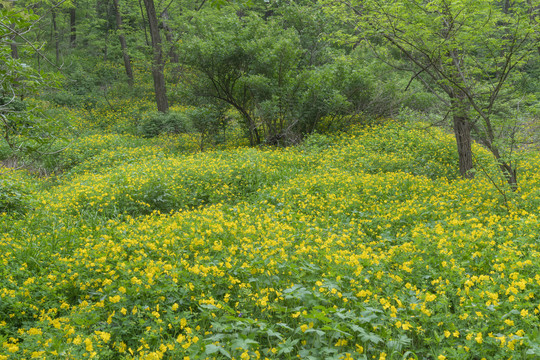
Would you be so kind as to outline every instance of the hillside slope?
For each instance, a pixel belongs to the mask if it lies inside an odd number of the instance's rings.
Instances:
[[[35,179],[22,172],[4,173],[1,185],[21,194],[10,210],[0,217],[0,359],[32,358],[167,359],[235,358],[376,359],[392,358],[445,359],[531,359],[540,355],[540,182],[540,153],[524,153],[519,192],[502,195],[481,172],[474,180],[459,180],[453,138],[439,131],[407,130],[393,122],[337,136],[314,135],[297,148],[259,150],[243,148],[192,155],[180,155],[140,139],[98,137],[86,139],[85,150],[96,142],[95,150],[77,158],[72,169],[53,183]],[[495,174],[481,149],[475,149],[488,174]]]

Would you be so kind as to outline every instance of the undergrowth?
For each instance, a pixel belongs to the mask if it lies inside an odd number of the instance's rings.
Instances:
[[[540,154],[528,152],[520,174],[520,188],[505,199],[480,172],[474,180],[459,180],[453,137],[440,131],[405,130],[394,121],[382,125],[355,128],[347,134],[313,135],[301,146],[284,149],[237,148],[196,154],[177,150],[171,137],[144,139],[128,134],[84,136],[61,155],[63,172],[52,183],[21,170],[2,173],[0,207],[0,359],[37,358],[160,359],[295,359],[532,359],[540,355],[540,258]],[[503,182],[478,146],[475,151],[502,187]]]

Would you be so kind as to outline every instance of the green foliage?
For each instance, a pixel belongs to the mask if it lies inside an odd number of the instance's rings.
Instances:
[[[155,112],[145,114],[139,126],[139,133],[145,137],[153,137],[163,133],[170,133],[175,134],[187,132],[189,127],[189,123],[188,116],[183,112],[174,112],[172,111],[167,113]]]
[[[491,1],[443,1],[421,2],[404,0],[400,1],[363,1],[328,7],[329,11],[342,15],[345,22],[350,20],[345,14],[354,14],[363,40],[374,44],[380,59],[387,58],[395,67],[413,73],[411,81],[417,78],[443,103],[454,122],[462,175],[467,176],[466,172],[471,169],[470,132],[490,151],[500,164],[503,173],[514,187],[517,181],[515,164],[517,160],[513,156],[519,127],[510,115],[512,107],[526,107],[531,101],[516,100],[516,85],[521,77],[518,69],[523,69],[531,59],[538,55],[537,38],[539,32],[538,15],[539,7],[529,1],[518,1],[504,5]],[[382,43],[387,47],[382,49],[377,46]],[[463,121],[464,127],[457,126]]]
[[[22,213],[26,210],[27,202],[27,195],[24,190],[25,190],[23,185],[17,182],[17,179],[13,179],[13,177],[8,177],[4,175],[6,174],[1,174],[0,183],[0,213]]]
[[[2,140],[10,146],[13,151],[17,151],[23,154],[42,150],[56,140],[55,131],[57,130],[56,123],[44,117],[34,106],[29,107],[25,99],[28,95],[35,94],[47,84],[52,84],[52,77],[42,72],[36,71],[26,63],[22,56],[28,57],[33,54],[34,48],[26,39],[22,46],[18,46],[15,40],[24,35],[38,18],[29,10],[14,9],[10,4],[0,6],[0,129]]]
[[[380,115],[388,110],[374,104],[377,100],[381,104],[387,100],[378,99],[375,87],[375,75],[361,63],[351,57],[339,56],[340,49],[331,49],[330,44],[321,38],[325,28],[318,21],[310,22],[295,18],[307,11],[293,6],[290,13],[283,9],[284,16],[273,16],[265,20],[255,13],[246,13],[241,19],[229,9],[222,9],[218,14],[214,11],[201,12],[196,15],[180,47],[186,63],[196,72],[183,89],[189,93],[189,98],[208,97],[228,104],[238,110],[243,117],[243,126],[252,139],[260,133],[264,136],[267,144],[289,145],[298,142],[302,136],[314,131],[323,118],[331,118],[333,122],[340,123],[361,112]],[[209,21],[214,25],[211,29],[206,25]]]
[[[511,198],[509,210],[481,173],[473,180],[459,180],[451,135],[439,130],[403,129],[420,123],[404,123],[391,122],[369,127],[352,127],[347,134],[311,134],[301,147],[227,150],[191,155],[174,154],[158,144],[164,139],[101,134],[81,139],[60,156],[73,156],[79,163],[48,186],[22,172],[3,172],[0,185],[11,193],[9,215],[0,215],[0,288],[3,294],[0,304],[0,356],[82,357],[115,358],[132,354],[141,358],[248,358],[381,358],[503,358],[528,359],[538,351],[538,256],[540,185],[538,152],[528,151],[519,196]],[[489,164],[490,156],[480,148],[474,150]],[[12,216],[16,210],[27,215]],[[46,349],[38,342],[49,341]],[[196,116],[210,116],[206,110]]]

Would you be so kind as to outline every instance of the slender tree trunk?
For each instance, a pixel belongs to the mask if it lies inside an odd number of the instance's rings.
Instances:
[[[15,41],[16,36],[14,34],[11,38],[11,44],[10,42],[11,52],[11,57],[14,59],[19,59],[18,48],[17,44]],[[15,28],[15,24],[11,24],[10,27],[10,28],[14,30]]]
[[[169,53],[170,61],[173,63],[178,64],[179,62],[179,56],[175,49],[173,33],[172,30],[169,25],[170,17],[170,16],[167,9],[162,12],[161,16],[163,29],[165,30],[165,36],[167,41],[170,46]]]
[[[248,112],[248,111],[241,106],[237,104],[233,101],[227,101],[227,102],[234,106],[241,114],[247,124],[247,128],[249,137],[250,145],[252,147],[261,143],[259,132],[253,119]]]
[[[474,174],[469,171],[473,168],[473,163],[471,143],[471,137],[470,126],[468,120],[465,116],[459,115],[454,115],[453,120],[453,128],[454,130],[459,158],[459,167],[462,178],[473,178]]]
[[[511,188],[515,191],[517,188],[517,172],[515,167],[510,163],[504,160],[503,159],[499,151],[499,149],[493,142],[494,138],[488,135],[488,137],[480,140],[485,147],[492,153],[494,157],[497,161],[500,169]]]
[[[537,21],[538,15],[538,10],[540,9],[540,5],[533,4],[532,0],[527,0],[527,1],[529,8],[530,19],[533,23]],[[540,56],[540,42],[538,42],[539,44],[537,48],[539,54]],[[535,31],[537,37],[538,39],[538,31]]]
[[[74,7],[69,10],[70,18],[70,44],[71,48],[75,48],[76,44],[76,8]]]
[[[126,74],[128,78],[128,83],[131,88],[134,83],[134,78],[131,63],[130,57],[128,52],[127,45],[125,37],[122,33],[122,19],[120,11],[119,2],[118,0],[114,0],[115,11],[116,15],[116,21],[117,29],[119,33],[118,35],[121,46]]]
[[[153,53],[152,75],[153,75],[155,94],[158,111],[163,112],[167,112],[169,108],[166,91],[166,87],[164,73],[164,65],[163,61],[162,50],[157,17],[153,0],[144,0],[147,13],[152,43]]]
[[[473,169],[472,143],[471,132],[471,125],[469,121],[469,106],[465,95],[461,90],[451,87],[446,90],[449,96],[453,114],[453,128],[456,140],[459,160],[459,166],[461,177],[470,179],[474,178],[474,174],[471,170]],[[459,64],[463,61],[459,50],[454,50],[449,51],[449,56],[452,57],[454,70],[453,79],[454,84],[461,84],[461,71]],[[450,30],[453,19],[447,21],[448,32]]]
[[[471,127],[468,116],[466,102],[462,93],[457,93],[459,94],[451,93],[450,95],[453,114],[453,128],[456,140],[459,159],[459,165],[460,173],[463,178],[473,178],[474,174],[469,170],[473,170],[472,144],[471,131]]]
[[[144,15],[144,11],[142,5],[141,0],[139,0],[139,5],[141,13],[142,21],[143,28],[144,30],[146,45],[149,46],[150,46],[150,42],[148,38],[147,30],[146,25],[146,20]]]
[[[55,64],[58,66],[60,62],[60,54],[59,41],[59,37],[56,19],[56,8],[51,11],[52,18],[53,32],[52,36],[54,40],[55,46],[56,60]]]
[[[181,72],[181,69],[179,63],[180,62],[178,53],[176,50],[175,42],[172,29],[170,28],[169,23],[170,18],[167,8],[161,13],[162,26],[165,32],[166,40],[169,46],[168,56],[172,65],[174,63],[172,71],[173,80],[175,83],[179,81]]]
[[[507,162],[503,162],[499,165],[508,183],[513,191],[517,191],[517,173],[516,169],[511,166],[512,165],[505,163]]]
[[[502,9],[503,13],[508,14],[511,6],[510,0],[503,0],[502,3]]]

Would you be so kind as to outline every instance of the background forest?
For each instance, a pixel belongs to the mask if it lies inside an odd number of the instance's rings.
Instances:
[[[472,176],[471,139],[478,141],[492,152],[511,185],[517,182],[512,152],[520,143],[532,144],[537,120],[539,84],[538,7],[530,1],[472,2],[456,4],[451,2],[310,2],[264,2],[248,3],[163,1],[156,3],[152,0],[131,3],[118,1],[94,2],[6,2],[2,7],[3,106],[4,137],[9,144],[27,128],[28,114],[40,126],[55,126],[27,107],[46,108],[50,105],[78,109],[85,118],[91,119],[95,110],[107,108],[112,115],[124,111],[128,102],[131,113],[120,129],[117,124],[113,131],[151,137],[164,133],[197,133],[200,149],[220,143],[232,128],[239,130],[252,146],[261,144],[286,146],[297,144],[306,134],[344,129],[353,122],[368,122],[375,118],[415,116],[433,124],[449,126],[456,134],[462,176]],[[49,137],[70,132],[65,125],[56,124],[62,131],[45,130]],[[46,141],[33,130],[23,134],[40,143]],[[94,131],[112,125],[89,120]],[[27,104],[27,98],[47,103]]]
[[[165,133],[198,133],[200,149],[222,142],[230,128],[240,130],[251,146],[263,144],[285,146],[299,143],[304,136],[311,133],[346,129],[351,123],[384,117],[411,116],[458,131],[467,142],[458,142],[459,155],[469,156],[459,165],[464,177],[472,168],[470,150],[471,136],[492,151],[508,176],[514,171],[511,155],[517,144],[531,143],[538,111],[539,65],[537,8],[529,1],[467,3],[455,6],[450,2],[429,2],[420,6],[414,2],[360,3],[291,2],[227,3],[211,2],[149,1],[132,3],[119,1],[77,2],[6,2],[2,7],[3,113],[16,119],[17,109],[57,105],[79,110],[89,120],[98,109],[108,109],[112,115],[124,111],[128,102],[131,113],[121,128],[117,125],[113,131],[150,137]],[[21,134],[20,126],[4,124],[5,136]],[[112,125],[89,121],[94,131]],[[47,103],[30,105],[24,102],[29,98]],[[56,125],[63,129],[55,134],[70,132],[61,124]],[[35,120],[50,126],[51,121]],[[399,14],[386,19],[383,14]],[[460,127],[460,116],[467,125]]]
[[[25,358],[172,359],[536,359],[540,354],[540,104],[540,3],[536,0],[495,1],[401,0],[300,1],[146,0],[0,1],[0,345],[0,360]]]

